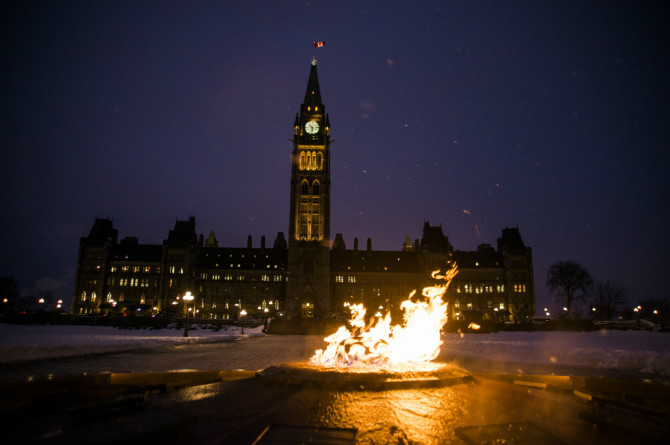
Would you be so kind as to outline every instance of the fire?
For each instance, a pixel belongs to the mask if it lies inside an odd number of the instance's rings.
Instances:
[[[410,294],[409,299],[402,302],[403,321],[401,325],[391,326],[391,316],[388,311],[382,318],[379,313],[367,324],[365,320],[366,309],[363,304],[350,305],[351,317],[349,321],[351,328],[342,326],[333,334],[324,339],[328,344],[325,350],[319,348],[309,361],[310,365],[326,367],[368,368],[372,367],[397,368],[429,363],[438,356],[442,342],[441,335],[442,326],[447,322],[447,303],[442,299],[450,282],[458,272],[455,263],[443,276],[436,270],[430,276],[444,281],[440,284],[423,288],[422,299],[412,301],[415,291]]]

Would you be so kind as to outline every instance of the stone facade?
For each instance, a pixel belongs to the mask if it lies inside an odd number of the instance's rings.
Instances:
[[[246,248],[219,247],[213,231],[206,239],[196,232],[195,218],[177,222],[161,246],[140,244],[136,238],[128,237],[118,241],[118,233],[110,219],[96,219],[88,236],[81,239],[72,308],[72,314],[124,314],[128,316],[181,316],[195,312],[196,319],[236,319],[240,317],[326,318],[348,316],[345,304],[363,302],[371,313],[389,311],[398,314],[400,304],[412,291],[432,282],[431,271],[444,268],[454,260],[460,270],[447,291],[450,319],[472,320],[523,321],[536,314],[531,248],[525,246],[517,228],[504,228],[495,248],[485,243],[473,251],[455,251],[441,228],[425,221],[421,239],[413,242],[407,238],[399,251],[375,251],[369,238],[365,249],[360,249],[355,239],[353,249],[347,249],[341,234],[330,237],[330,121],[321,98],[316,66],[313,60],[303,104],[294,122],[288,240],[279,232],[270,248],[262,237],[259,247],[253,247],[249,236]],[[182,296],[189,291],[196,299],[184,304]]]

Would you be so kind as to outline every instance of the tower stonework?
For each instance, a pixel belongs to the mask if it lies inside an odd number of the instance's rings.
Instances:
[[[312,62],[304,100],[295,119],[293,131],[292,169],[290,191],[290,210],[287,275],[287,291],[286,312],[288,317],[309,318],[320,318],[330,311],[329,284],[330,270],[330,125],[321,96],[317,73],[316,59]]]
[[[371,312],[392,313],[395,324],[402,319],[402,304],[412,292],[435,282],[430,272],[443,269],[455,261],[459,272],[450,285],[444,298],[448,302],[449,330],[465,330],[473,322],[496,330],[506,322],[526,323],[536,314],[532,249],[524,244],[518,228],[504,228],[496,246],[482,244],[472,251],[455,250],[441,227],[424,221],[422,238],[413,241],[409,235],[398,245],[398,250],[373,250],[371,238],[361,249],[355,237],[352,249],[347,249],[343,235],[334,233],[331,247],[330,218],[330,123],[321,96],[316,63],[312,60],[305,95],[293,125],[288,239],[279,231],[271,247],[261,238],[260,247],[254,247],[250,235],[245,247],[220,247],[213,230],[207,238],[196,232],[195,216],[177,221],[162,244],[144,244],[134,237],[119,238],[111,220],[97,218],[88,236],[80,239],[77,271],[72,306],[72,314],[154,318],[156,324],[186,317],[190,310],[194,317],[228,323],[271,318],[274,332],[292,332],[314,328],[322,323],[281,323],[283,319],[315,318],[324,321],[348,317],[350,304],[363,303]],[[188,292],[195,298],[187,304],[182,297]]]

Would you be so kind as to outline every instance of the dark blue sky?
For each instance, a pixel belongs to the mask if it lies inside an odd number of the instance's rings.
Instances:
[[[596,280],[609,279],[627,286],[631,301],[669,296],[663,276],[670,270],[668,161],[670,148],[668,10],[650,2],[580,1],[519,1],[383,2],[351,1],[192,1],[13,2],[2,13],[2,110],[0,275],[14,275],[27,292],[46,287],[67,300],[71,298],[79,238],[87,234],[96,216],[112,218],[120,236],[137,236],[142,243],[161,243],[176,220],[195,215],[199,234],[214,230],[221,246],[242,247],[251,234],[257,247],[263,234],[270,240],[288,225],[292,124],[304,95],[315,40],[327,42],[317,55],[322,96],[333,127],[331,232],[343,234],[348,246],[371,237],[375,250],[399,250],[406,234],[419,239],[424,220],[441,225],[456,249],[473,250],[481,243],[494,243],[504,227],[519,227],[525,243],[533,248],[538,306],[555,306],[545,286],[546,269],[556,260],[574,260],[585,266]]]

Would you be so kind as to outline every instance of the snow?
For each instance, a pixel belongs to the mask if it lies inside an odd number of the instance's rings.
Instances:
[[[216,354],[209,363],[217,369],[257,369],[276,363],[309,358],[315,349],[325,346],[320,336],[266,336],[260,332],[262,327],[244,330],[244,335],[237,326],[217,331],[206,329],[190,330],[188,338],[184,338],[182,330],[167,329],[159,330],[126,330],[109,327],[81,326],[19,325],[0,324],[0,364],[146,349],[151,350],[226,342],[215,348],[207,347],[208,355]],[[588,332],[538,331],[534,332],[503,332],[488,334],[445,334],[439,360],[453,362],[473,371],[503,372],[532,371],[536,373],[564,371],[577,368],[654,374],[658,376],[670,376],[670,333],[647,331],[627,331],[604,330]],[[181,355],[187,357],[189,353],[185,348],[166,356],[165,360],[172,360]]]
[[[550,367],[575,367],[603,369],[614,369],[644,373],[670,375],[670,333],[643,331],[600,330],[588,332],[547,331],[525,332],[502,332],[490,334],[471,334],[462,336],[458,334],[446,334],[440,356],[445,359],[453,358],[457,360],[466,361],[484,357],[490,361],[540,365]]]
[[[183,337],[183,330],[179,329],[118,329],[113,327],[56,325],[24,325],[0,324],[0,363],[4,363],[76,356],[134,350],[148,349],[178,345],[202,343],[229,340],[251,334],[260,334],[262,326],[254,328],[245,328],[243,335],[240,327],[224,327],[218,331],[207,329],[188,330],[189,337]]]

